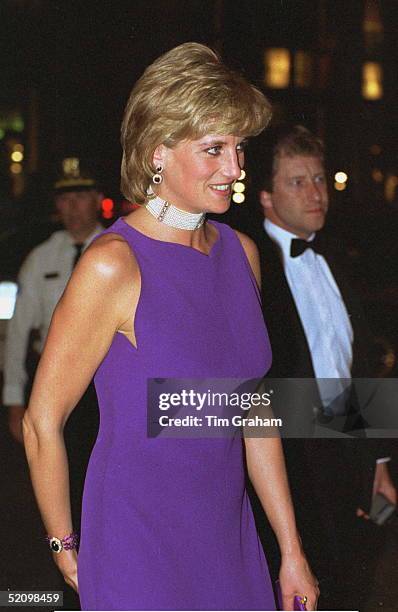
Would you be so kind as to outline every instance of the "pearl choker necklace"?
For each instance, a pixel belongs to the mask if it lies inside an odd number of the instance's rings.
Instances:
[[[149,200],[145,207],[158,221],[174,228],[188,230],[194,230],[199,228],[203,225],[205,218],[205,213],[192,213],[181,210],[158,196],[157,196]]]

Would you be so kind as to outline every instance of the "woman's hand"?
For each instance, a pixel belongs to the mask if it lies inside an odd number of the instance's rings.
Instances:
[[[58,554],[53,553],[54,560],[58,568],[62,574],[66,583],[71,587],[78,593],[77,563],[77,555],[76,550],[72,549],[73,550],[64,550]]]
[[[317,602],[319,595],[318,581],[312,573],[306,558],[302,552],[295,554],[290,554],[282,555],[282,562],[279,577],[282,596],[283,610],[294,610],[294,597],[299,596],[301,597],[306,596],[307,600],[306,604],[307,610],[313,611],[317,609]]]
[[[294,596],[307,596],[307,610],[315,610],[319,593],[318,584],[310,569],[302,548],[301,540],[296,527],[293,506],[291,500],[281,442],[279,438],[252,438],[246,437],[245,441],[248,472],[250,478],[277,538],[282,555],[282,561],[280,573],[280,583],[282,594],[284,610],[294,610]]]

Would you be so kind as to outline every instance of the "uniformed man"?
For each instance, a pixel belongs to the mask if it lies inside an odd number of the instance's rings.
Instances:
[[[54,233],[28,255],[20,271],[18,281],[19,288],[14,315],[8,325],[5,352],[3,404],[8,407],[10,432],[15,439],[22,442],[22,422],[26,401],[25,392],[29,377],[26,367],[26,360],[29,341],[33,330],[35,330],[33,348],[39,355],[43,348],[54,309],[61,296],[80,255],[102,229],[98,221],[98,214],[103,196],[93,176],[81,170],[79,158],[65,158],[62,163],[62,172],[54,185],[54,197],[56,210],[65,229]]]
[[[64,230],[57,231],[30,253],[21,267],[18,282],[19,288],[14,315],[8,325],[5,351],[3,404],[8,407],[9,428],[13,437],[22,443],[22,420],[25,408],[30,380],[33,374],[29,369],[29,361],[37,361],[43,348],[54,309],[81,254],[103,228],[98,221],[98,214],[103,196],[94,177],[83,171],[77,158],[63,159],[61,173],[54,185],[54,196],[55,206]],[[98,431],[98,409],[94,386],[91,384],[68,420],[64,431],[71,476],[70,486],[72,517],[75,531],[79,531],[83,485],[88,459]],[[64,606],[70,610],[81,610],[76,592],[62,584],[54,583],[53,588],[64,590]],[[33,360],[27,359],[27,353],[38,353]],[[29,498],[25,501],[29,509]],[[33,351],[29,348],[33,343]],[[38,559],[40,554],[36,551]]]

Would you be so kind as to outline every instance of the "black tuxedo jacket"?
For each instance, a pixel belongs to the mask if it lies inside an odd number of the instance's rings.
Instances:
[[[273,242],[264,230],[255,238],[260,254],[262,283],[263,311],[270,338],[273,355],[272,369],[268,375],[274,377],[294,377],[301,378],[314,377],[314,371],[309,348],[303,327],[292,295],[286,279],[278,246]],[[331,253],[324,255],[338,286],[348,313],[354,333],[352,377],[367,377],[371,375],[368,359],[369,346],[371,341],[361,306],[349,282],[345,276],[341,265],[336,254]]]
[[[388,440],[350,439],[291,440],[284,446],[293,489],[304,488],[307,492],[309,487],[325,487],[324,476],[326,472],[341,485],[340,495],[344,496],[345,488],[349,487],[353,505],[357,504],[368,509],[370,504],[375,462],[377,458],[389,453],[390,445]],[[279,248],[268,236],[261,226],[257,233],[252,235],[259,249],[261,266],[263,311],[270,339],[273,357],[272,366],[268,376],[272,378],[314,378],[314,370],[307,340],[298,312],[285,275]],[[372,375],[368,358],[371,342],[371,338],[360,303],[344,272],[344,265],[333,251],[328,251],[325,240],[322,251],[341,293],[352,325],[354,338],[353,349],[352,377],[368,377]],[[331,502],[325,493],[325,503]],[[346,486],[343,481],[342,474],[346,477]],[[309,483],[312,474],[313,483]],[[300,396],[296,402],[300,404]]]

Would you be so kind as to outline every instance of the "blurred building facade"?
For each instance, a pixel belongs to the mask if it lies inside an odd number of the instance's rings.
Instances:
[[[396,45],[398,5],[394,0],[358,0],[348,3],[341,0],[315,0],[311,2],[238,2],[224,2],[225,11],[224,30],[230,34],[223,36],[225,57],[233,57],[257,83],[261,83],[275,105],[275,120],[295,119],[316,130],[326,141],[332,170],[346,172],[348,181],[335,185],[342,196],[347,196],[362,209],[393,201],[397,178],[396,144],[397,140],[398,56]],[[250,42],[249,59],[246,52],[248,38]]]
[[[227,62],[241,69],[268,94],[274,105],[274,121],[288,119],[303,123],[318,132],[326,141],[336,211],[346,216],[354,249],[366,243],[374,223],[388,219],[388,228],[396,217],[398,174],[396,148],[398,125],[398,50],[397,45],[398,5],[396,0],[298,0],[294,2],[275,0],[191,0],[187,3],[176,0],[121,0],[93,5],[75,0],[5,0],[1,3],[0,36],[0,66],[4,85],[0,92],[0,169],[1,175],[0,236],[8,235],[14,218],[17,226],[28,217],[30,232],[34,234],[44,215],[49,218],[50,204],[48,196],[54,161],[65,156],[76,156],[94,162],[102,171],[107,194],[119,200],[119,165],[120,161],[119,128],[125,103],[132,86],[147,64],[164,51],[187,40],[208,43],[218,48]],[[334,181],[337,171],[346,174],[346,180]]]
[[[72,0],[68,3],[44,0],[3,0],[1,68],[5,85],[0,93],[1,174],[7,177],[7,196],[20,199],[28,187],[28,177],[41,172],[47,176],[53,159],[68,154],[104,160],[109,150],[112,167],[107,178],[116,181],[119,158],[117,147],[118,125],[128,91],[147,63],[170,46],[192,39],[216,45],[227,61],[240,67],[269,94],[275,105],[275,119],[296,118],[316,129],[325,139],[332,154],[333,171],[344,170],[349,179],[336,187],[361,207],[382,201],[393,202],[398,184],[395,150],[397,135],[397,89],[398,55],[396,43],[398,10],[396,0],[297,0],[293,2],[250,0],[193,0],[189,3],[163,0],[152,2],[149,9],[143,1],[132,3],[122,0],[95,8]]]

